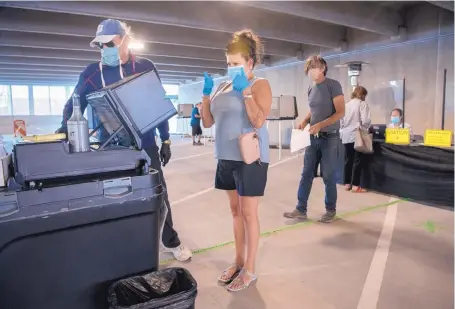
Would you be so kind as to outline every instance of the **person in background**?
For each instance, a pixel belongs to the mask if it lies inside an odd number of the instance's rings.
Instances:
[[[101,53],[101,61],[90,64],[84,69],[80,75],[79,81],[74,91],[80,96],[81,110],[83,114],[88,104],[86,98],[87,94],[93,92],[133,74],[153,70],[158,74],[156,67],[151,61],[145,58],[137,57],[129,51],[130,29],[125,23],[112,19],[108,19],[101,22],[97,29],[95,39],[90,43],[91,47],[98,47]],[[151,159],[151,167],[159,172],[164,187],[166,187],[162,170],[161,163],[165,166],[169,161],[171,157],[169,127],[168,120],[158,125],[158,129],[162,143],[160,152],[155,140],[155,129],[146,137],[142,141],[144,150]],[[190,259],[192,255],[191,251],[181,244],[180,240],[177,233],[173,227],[172,216],[167,191],[168,190],[164,190],[164,202],[167,209],[167,214],[162,232],[162,246],[165,252],[172,253],[177,260],[182,261]],[[64,107],[61,127],[55,133],[67,133],[67,120],[71,117],[73,109],[71,97]],[[108,136],[103,127],[99,135],[100,141],[104,141]]]
[[[192,111],[191,120],[190,124],[192,128],[192,135],[193,145],[202,145],[201,140],[202,132],[201,123],[201,118],[200,113],[201,103],[197,103],[194,107]],[[196,136],[198,139],[197,143],[196,141]]]
[[[388,128],[402,128],[409,129],[410,133],[411,139],[413,139],[413,131],[411,125],[408,123],[403,123],[403,110],[399,108],[396,108],[392,110],[391,115],[390,117],[391,121],[388,125]]]
[[[268,166],[270,161],[269,154],[269,138],[267,129],[265,125],[266,118],[270,112],[272,103],[272,94],[268,80],[256,77],[253,72],[254,67],[259,63],[262,52],[262,45],[258,37],[251,30],[244,30],[235,33],[226,48],[229,82],[221,84],[211,98],[214,82],[208,74],[204,72],[204,80],[202,108],[202,122],[205,128],[209,128],[216,123],[216,130],[215,151],[218,161],[215,179],[215,188],[226,191],[233,219],[235,247],[236,253],[234,263],[224,270],[218,279],[220,283],[228,284],[227,289],[233,292],[248,288],[252,282],[256,281],[255,266],[260,233],[258,214],[259,198],[264,195],[267,179]],[[242,158],[238,140],[241,135],[256,129],[260,150],[260,160],[247,165]]]
[[[364,168],[365,160],[365,155],[359,152],[355,151],[354,147],[356,136],[356,132],[359,127],[368,130],[371,123],[371,116],[369,107],[365,100],[368,93],[366,89],[361,86],[357,86],[351,94],[351,100],[346,104],[345,111],[345,116],[341,120],[341,139],[345,149],[344,182],[345,186],[345,190],[355,192],[366,192],[366,190],[360,186],[361,175]]]
[[[284,217],[292,219],[307,220],[307,204],[311,189],[314,177],[314,172],[317,161],[319,157],[321,161],[322,176],[325,186],[325,201],[326,213],[321,217],[320,222],[329,223],[335,219],[336,213],[337,192],[336,181],[336,171],[339,154],[339,150],[340,142],[339,137],[340,119],[344,116],[345,110],[345,105],[344,98],[341,86],[338,81],[326,77],[328,67],[326,62],[320,55],[309,57],[305,64],[305,73],[311,78],[311,84],[308,94],[308,99],[310,111],[304,119],[298,126],[299,129],[303,129],[310,123],[311,145],[306,150],[304,156],[304,165],[298,191],[298,202],[294,211],[284,213]]]

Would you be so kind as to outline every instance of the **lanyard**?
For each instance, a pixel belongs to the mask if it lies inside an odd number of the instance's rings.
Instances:
[[[99,66],[101,77],[102,84],[103,88],[107,86],[106,85],[103,74],[103,66],[101,62],[99,62]],[[135,58],[133,55],[131,56],[132,66],[133,74],[135,74]],[[119,68],[121,80],[122,79],[124,78],[123,69],[121,64],[119,64]]]

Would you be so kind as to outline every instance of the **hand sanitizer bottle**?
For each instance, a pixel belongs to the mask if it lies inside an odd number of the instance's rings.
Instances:
[[[72,98],[73,100],[73,111],[72,116],[68,119],[67,123],[68,135],[68,139],[70,146],[71,152],[86,152],[90,151],[89,139],[88,122],[83,115],[81,110],[80,99],[79,95],[75,93]]]

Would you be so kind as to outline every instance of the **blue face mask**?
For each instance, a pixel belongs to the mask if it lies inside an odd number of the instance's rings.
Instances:
[[[233,67],[228,67],[227,73],[228,77],[232,80],[238,75],[241,75],[241,72],[243,68],[243,66],[237,66]]]
[[[103,65],[112,66],[118,66],[120,63],[120,59],[118,47],[104,47],[101,51],[102,57],[101,61]]]
[[[391,122],[394,124],[399,124],[400,122],[400,117],[398,116],[391,116]]]

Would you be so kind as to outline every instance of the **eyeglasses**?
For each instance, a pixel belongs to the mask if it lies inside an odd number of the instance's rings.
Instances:
[[[112,41],[105,43],[96,43],[96,46],[101,49],[105,46],[108,47],[115,47],[115,43]]]

